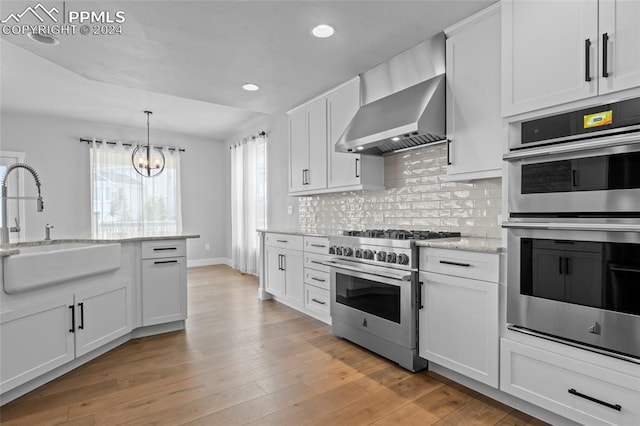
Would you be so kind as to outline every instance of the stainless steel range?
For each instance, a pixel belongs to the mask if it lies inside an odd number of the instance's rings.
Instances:
[[[331,267],[331,304],[332,330],[334,334],[358,344],[391,360],[411,371],[417,371],[427,367],[427,361],[417,356],[418,320],[420,289],[418,281],[418,251],[414,241],[425,239],[459,237],[460,233],[448,233],[424,231],[384,230],[366,230],[362,231],[345,231],[343,236],[330,237],[330,253],[333,257],[325,263]]]

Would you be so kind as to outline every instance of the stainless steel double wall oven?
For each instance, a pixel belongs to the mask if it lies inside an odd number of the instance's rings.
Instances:
[[[505,157],[508,162],[509,190],[508,200],[509,219],[504,225],[508,230],[508,276],[507,321],[514,328],[586,347],[592,350],[640,362],[640,98],[624,101],[522,123],[520,139]]]

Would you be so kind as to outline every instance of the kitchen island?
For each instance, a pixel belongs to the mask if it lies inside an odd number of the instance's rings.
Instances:
[[[192,234],[162,236],[144,236],[116,239],[70,238],[56,240],[6,244],[0,245],[2,290],[0,294],[0,337],[2,341],[2,356],[0,368],[0,402],[4,404],[114,348],[133,338],[184,329],[187,316],[186,239],[200,237]]]

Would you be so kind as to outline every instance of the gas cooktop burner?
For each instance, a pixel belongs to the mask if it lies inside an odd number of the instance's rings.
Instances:
[[[377,238],[401,240],[415,240],[434,239],[447,238],[460,237],[462,233],[456,232],[451,232],[416,230],[411,231],[407,230],[395,230],[389,229],[387,230],[378,230],[344,231],[342,235],[347,236],[373,238]]]

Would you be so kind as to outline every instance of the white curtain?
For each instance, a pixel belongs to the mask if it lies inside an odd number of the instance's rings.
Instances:
[[[267,135],[263,132],[256,136],[244,139],[239,143],[231,147],[231,164],[232,230],[232,259],[234,267],[244,273],[253,274],[258,274],[259,240],[256,230],[266,228],[266,155]]]
[[[160,175],[150,178],[140,176],[133,167],[131,157],[133,148],[119,143],[115,145],[94,143],[90,150],[90,164],[92,207],[92,235],[97,238],[123,238],[136,236],[177,234],[182,231],[180,188],[180,155],[178,150],[162,149],[165,156],[165,168]]]

